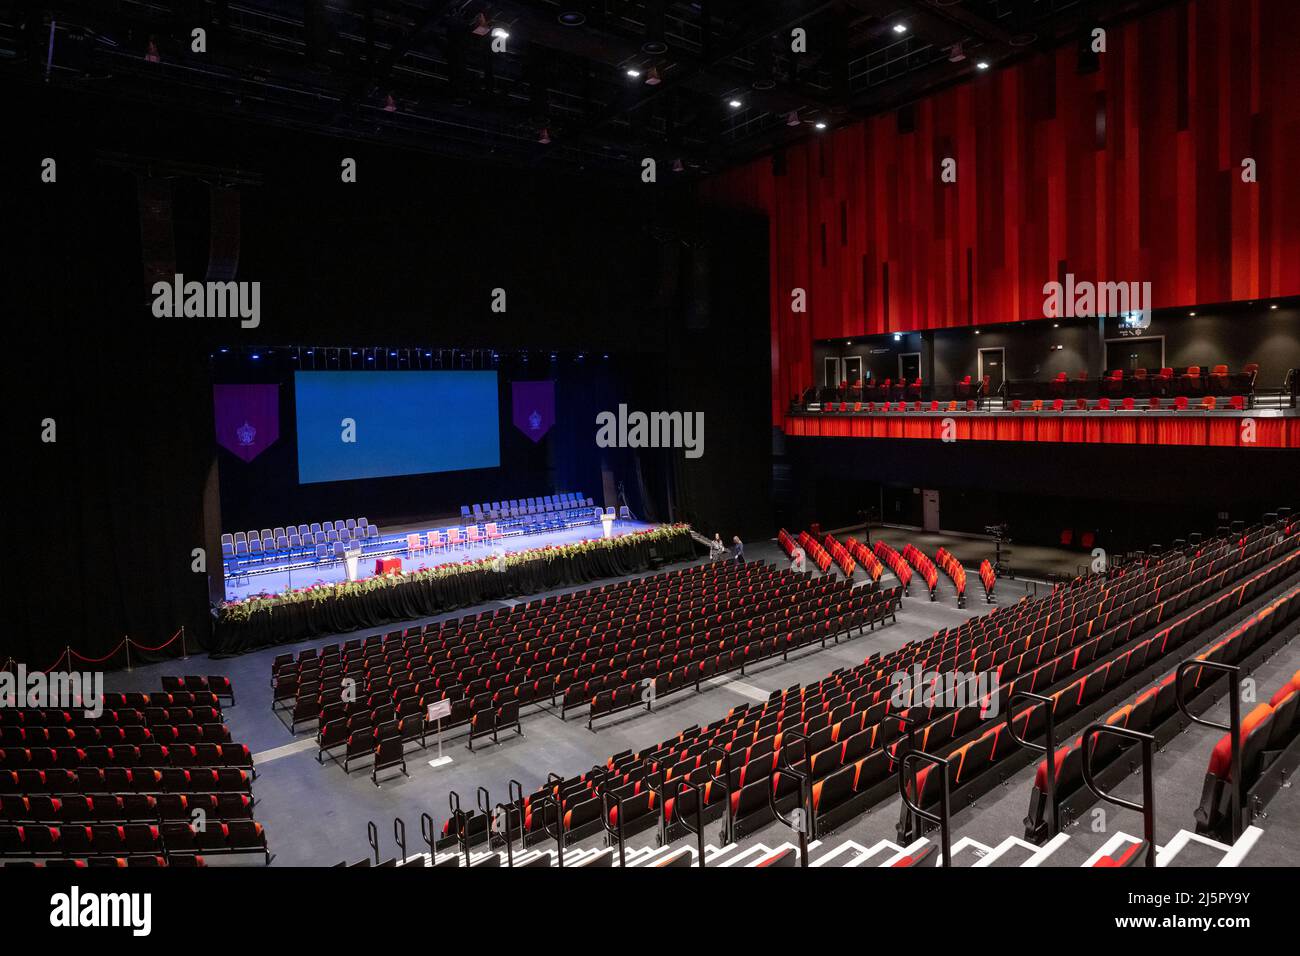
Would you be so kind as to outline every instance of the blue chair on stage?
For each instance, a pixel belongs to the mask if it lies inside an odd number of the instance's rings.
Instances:
[[[323,543],[320,543],[315,546],[315,560],[317,564],[322,564],[326,562],[328,557],[328,550],[327,545]]]
[[[289,536],[289,550],[292,555],[297,555],[301,553],[303,549],[303,542],[301,534],[294,534]]]
[[[322,530],[320,523],[314,522],[310,524],[310,531],[313,535],[321,532]]]

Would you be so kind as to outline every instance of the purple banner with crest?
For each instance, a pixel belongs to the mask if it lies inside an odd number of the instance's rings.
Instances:
[[[513,424],[533,441],[538,443],[555,423],[555,401],[554,382],[549,380],[543,381],[516,381],[512,383]]]
[[[246,462],[251,461],[277,441],[279,436],[279,385],[214,385],[213,390],[216,438],[219,444]]]

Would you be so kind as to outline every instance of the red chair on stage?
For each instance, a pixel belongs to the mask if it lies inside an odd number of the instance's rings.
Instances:
[[[490,522],[485,525],[485,534],[486,538],[489,543],[496,540],[500,539],[502,535],[496,522]]]
[[[482,540],[479,529],[477,525],[471,525],[466,528],[466,543],[471,546],[479,544]]]
[[[424,541],[421,535],[417,533],[412,533],[407,535],[407,550],[408,556],[418,553],[424,553],[427,549]]]
[[[1245,408],[1245,400],[1244,396],[1237,395],[1231,397],[1229,403],[1231,409],[1235,411],[1243,411]]]
[[[1135,399],[1131,396],[1123,398],[1121,407],[1123,411],[1133,411],[1135,408]]]
[[[440,548],[445,547],[446,543],[442,535],[438,530],[435,529],[428,532],[427,537],[427,544],[429,552]]]
[[[1088,407],[1087,399],[1083,398],[1078,398],[1075,402],[1075,410],[1086,411]]]
[[[1217,398],[1212,395],[1207,395],[1201,401],[1200,406],[1203,411],[1208,411],[1215,410],[1217,406]]]
[[[1109,411],[1111,408],[1111,401],[1109,397],[1103,397],[1098,400],[1096,407],[1096,410],[1101,411]]]
[[[1186,410],[1189,404],[1188,397],[1181,395],[1176,397],[1174,405],[1175,411],[1182,411]]]
[[[456,547],[463,543],[463,540],[460,528],[457,527],[447,528],[447,548]]]
[[[1058,398],[1053,400],[1052,405],[1052,411],[1055,413],[1061,413],[1064,409],[1064,399]]]

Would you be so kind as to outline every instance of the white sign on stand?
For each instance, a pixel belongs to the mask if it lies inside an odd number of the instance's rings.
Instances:
[[[615,517],[613,513],[607,512],[601,515],[601,519],[603,526],[603,536],[610,539],[612,526]]]
[[[449,755],[443,755],[441,728],[441,719],[450,715],[451,711],[451,702],[447,699],[428,704],[427,719],[436,722],[436,729],[438,745],[438,756],[429,762],[429,766],[435,768],[452,763],[454,759]]]

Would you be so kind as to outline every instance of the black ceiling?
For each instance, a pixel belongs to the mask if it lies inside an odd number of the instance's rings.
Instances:
[[[982,60],[992,68],[1029,52],[1079,40],[1093,26],[1164,4],[1164,0],[545,0],[67,0],[0,9],[0,78],[77,88],[115,98],[381,141],[462,157],[527,165],[631,171],[648,155],[688,172],[715,170],[828,127],[900,106],[971,75]],[[792,53],[792,29],[806,29],[807,53]],[[192,29],[206,30],[206,53],[191,51]],[[504,52],[492,52],[493,29],[507,32]]]

